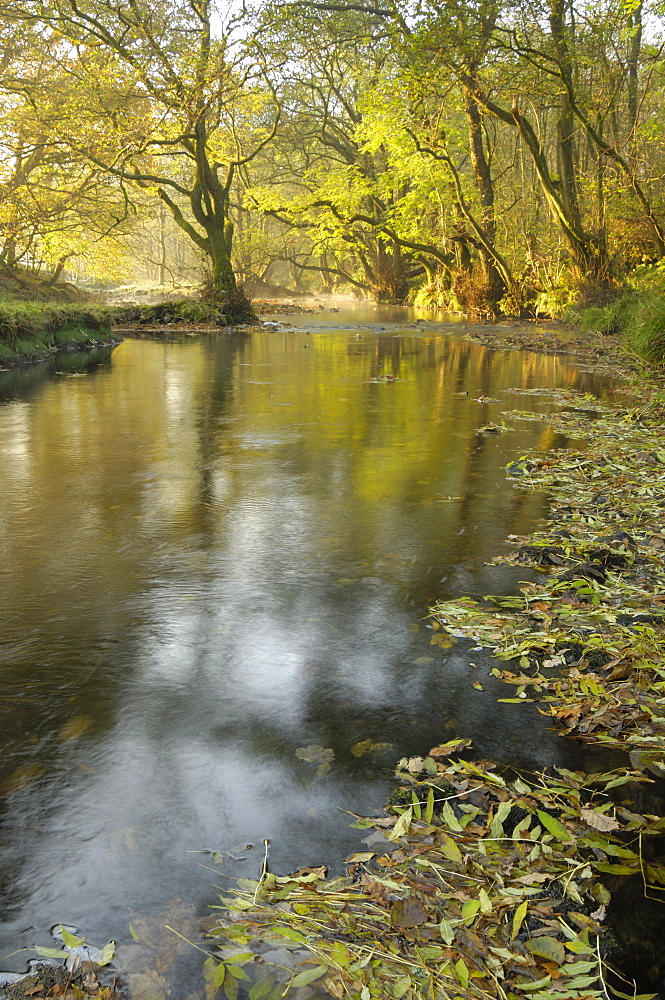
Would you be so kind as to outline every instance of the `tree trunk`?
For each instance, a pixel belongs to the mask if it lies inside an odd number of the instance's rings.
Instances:
[[[486,235],[486,245],[481,246],[480,252],[487,292],[488,306],[493,314],[498,313],[498,303],[507,290],[506,283],[497,265],[495,246],[496,234],[496,223],[494,211],[495,194],[492,175],[485,151],[481,112],[471,93],[467,90],[465,94],[465,110],[469,127],[470,147],[475,179],[480,198],[482,227]]]
[[[574,227],[580,231],[582,227],[579,200],[575,156],[575,120],[568,91],[565,87],[560,96],[560,109],[557,125],[557,158],[561,181],[561,196]],[[561,74],[563,79],[572,82],[572,65],[568,41],[566,36],[565,9],[566,0],[551,0],[549,17],[550,29]]]
[[[237,287],[236,280],[231,260],[231,252],[233,236],[233,225],[227,220],[225,226],[220,225],[215,228],[211,225],[207,240],[210,265],[210,293],[213,298],[218,297],[223,300],[229,293],[235,292]]]

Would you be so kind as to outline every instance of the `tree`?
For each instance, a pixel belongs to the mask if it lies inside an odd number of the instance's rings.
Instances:
[[[5,15],[14,19],[42,23],[60,44],[63,67],[84,87],[89,104],[81,116],[63,121],[63,131],[71,148],[121,184],[128,196],[133,185],[158,197],[208,262],[210,295],[229,302],[237,292],[232,263],[233,227],[230,218],[230,193],[236,173],[271,140],[279,116],[269,88],[262,84],[262,66],[235,34],[236,17],[226,16],[214,0],[131,0],[122,6],[108,0],[27,0],[19,6],[5,5]]]
[[[62,109],[74,100],[78,89],[71,75],[63,71],[54,41],[33,25],[32,30],[10,31],[12,25],[4,25],[0,45],[0,161],[0,265],[15,269],[17,264],[37,270],[46,267],[51,272],[47,282],[54,284],[71,258],[83,256],[108,268],[112,260],[119,266],[124,255],[123,239],[134,221],[127,213],[119,183],[83,157],[73,151],[61,136]]]
[[[357,203],[341,214],[338,201],[327,194],[334,175],[321,166],[322,185],[309,173],[308,205],[327,209],[337,220],[369,226],[449,273],[461,301],[462,285],[476,284],[475,302],[483,298],[492,313],[503,299],[517,306],[533,300],[545,268],[553,280],[563,266],[574,280],[603,288],[641,245],[646,255],[658,259],[665,253],[665,233],[661,207],[663,156],[658,117],[662,46],[658,49],[657,22],[650,20],[649,45],[645,46],[642,25],[648,15],[641,0],[624,3],[608,0],[592,5],[580,0],[542,0],[516,5],[498,0],[423,0],[405,5],[394,0],[301,0],[284,4],[268,2],[268,15],[287,19],[320,18],[316,38],[330,37],[345,18],[351,18],[384,58],[380,74],[365,71],[360,84],[366,94],[361,118],[352,119],[349,134],[360,155],[383,155],[382,184],[394,193],[381,214]],[[402,140],[406,132],[417,155],[430,161],[434,190],[443,207],[435,224],[425,205],[428,188]],[[391,105],[390,124],[379,141],[377,94],[382,108]],[[405,186],[397,152],[399,145],[413,170]],[[407,220],[409,202],[421,202],[421,220]],[[466,120],[467,139],[461,137],[460,120]],[[359,258],[358,250],[343,232],[351,252]],[[334,109],[345,106],[337,94]]]

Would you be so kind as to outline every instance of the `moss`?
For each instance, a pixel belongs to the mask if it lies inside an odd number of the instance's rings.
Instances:
[[[55,302],[26,302],[0,299],[0,362],[5,365],[48,354],[61,347],[72,346],[87,346],[92,341],[102,339],[111,340],[111,313],[108,309],[79,304],[72,305]]]
[[[156,326],[186,324],[225,327],[232,324],[251,320],[256,318],[252,310],[251,304],[242,291],[228,295],[224,300],[207,301],[203,300],[195,301],[187,299],[173,302],[166,302],[149,306],[133,306],[120,309],[116,315],[119,322],[137,324],[143,326]]]

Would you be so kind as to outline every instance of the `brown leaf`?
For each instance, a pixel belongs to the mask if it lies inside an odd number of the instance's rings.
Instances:
[[[631,675],[633,670],[632,665],[629,661],[625,661],[617,664],[612,670],[607,679],[609,681],[628,679]]]
[[[391,925],[396,928],[410,928],[418,926],[424,923],[427,919],[429,914],[427,909],[421,901],[416,897],[407,897],[407,898],[394,901],[391,907]]]
[[[615,818],[588,808],[584,807],[580,810],[580,815],[584,822],[592,828],[601,832],[609,832],[619,828],[620,824]]]
[[[339,1000],[344,996],[345,988],[341,980],[328,977],[323,982],[324,987],[329,994]]]

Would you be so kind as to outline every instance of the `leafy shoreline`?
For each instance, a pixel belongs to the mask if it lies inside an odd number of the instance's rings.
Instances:
[[[435,626],[486,647],[506,665],[491,672],[513,687],[509,701],[533,701],[568,734],[627,752],[626,766],[596,776],[564,770],[527,779],[502,776],[492,762],[463,760],[464,741],[456,740],[432,750],[428,757],[401,760],[396,773],[401,786],[387,817],[359,819],[357,825],[387,836],[392,848],[386,855],[370,849],[350,856],[347,876],[327,881],[325,869],[304,869],[290,876],[243,880],[220,900],[222,913],[209,932],[218,952],[206,962],[209,998],[220,988],[233,1000],[243,979],[251,1000],[314,994],[357,999],[495,997],[499,1000],[552,996],[596,1000],[638,996],[636,985],[620,977],[622,955],[607,928],[606,917],[612,894],[632,877],[639,879],[645,897],[665,901],[662,840],[665,818],[639,808],[640,789],[665,773],[665,664],[662,653],[665,592],[665,468],[665,433],[656,410],[613,408],[575,392],[547,390],[562,410],[541,418],[573,438],[586,438],[587,448],[522,457],[507,468],[518,489],[553,490],[549,527],[527,538],[512,538],[516,551],[493,561],[541,567],[544,582],[522,584],[516,597],[440,603],[432,611]],[[518,410],[504,414],[508,421],[527,418]]]

